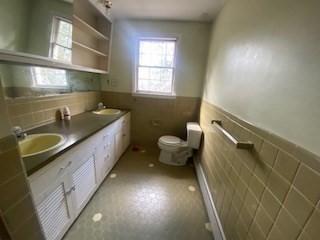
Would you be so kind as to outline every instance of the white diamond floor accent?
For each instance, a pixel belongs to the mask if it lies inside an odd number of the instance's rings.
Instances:
[[[151,163],[147,166],[151,167],[149,168],[153,168],[155,165]]]
[[[98,213],[94,215],[92,219],[95,223],[96,222],[102,221],[101,220],[103,216],[101,213]]]
[[[118,175],[114,173],[110,175],[110,178],[116,178],[117,176]]]
[[[193,186],[189,186],[188,189],[190,192],[195,192],[196,190],[197,189]]]

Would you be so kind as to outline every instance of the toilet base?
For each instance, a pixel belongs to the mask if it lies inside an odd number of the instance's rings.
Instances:
[[[186,165],[188,158],[192,156],[192,150],[191,148],[178,152],[170,152],[165,150],[161,150],[160,154],[159,161],[165,164],[176,166],[182,166]]]

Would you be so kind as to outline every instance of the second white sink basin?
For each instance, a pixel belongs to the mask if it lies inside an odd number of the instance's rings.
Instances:
[[[99,111],[95,111],[93,112],[94,114],[103,115],[116,115],[121,113],[121,110],[117,109],[116,109],[106,108],[108,109],[104,109]]]
[[[63,136],[58,134],[53,134],[49,133],[51,134],[35,134],[29,135],[23,140],[19,142],[20,152],[21,150],[22,157],[28,157],[40,154],[54,149],[57,148],[63,144],[65,140]]]

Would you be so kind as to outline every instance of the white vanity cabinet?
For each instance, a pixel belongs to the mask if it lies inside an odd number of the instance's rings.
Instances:
[[[130,143],[130,112],[107,127],[95,134],[65,153],[54,161],[33,174],[29,178],[32,193],[43,230],[47,240],[60,240],[88,202],[104,179],[111,170],[117,161]]]
[[[121,156],[123,154],[130,144],[130,124],[131,118],[130,114],[128,114],[121,118],[116,127],[115,142],[116,142],[115,146],[116,146],[115,152],[116,159],[119,159]]]

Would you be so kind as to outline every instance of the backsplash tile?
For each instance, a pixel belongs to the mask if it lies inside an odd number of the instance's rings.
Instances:
[[[201,103],[200,123],[204,133],[204,142],[200,154],[200,161],[206,175],[209,187],[214,197],[214,201],[227,238],[231,240],[250,239],[254,240],[265,239],[272,240],[301,239],[317,239],[319,235],[319,227],[320,217],[319,213],[320,199],[320,166],[319,157],[312,154],[291,143],[241,120],[219,108],[204,101]],[[238,139],[254,142],[255,148],[251,151],[237,149],[211,124],[211,120],[222,120],[223,127]]]
[[[20,126],[24,129],[29,129],[56,121],[59,117],[57,111],[65,106],[69,107],[72,115],[76,115],[82,113],[86,111],[92,110],[97,108],[97,104],[101,101],[101,96],[100,92],[77,92],[70,94],[65,94],[53,96],[35,97],[21,98],[11,99],[7,99],[7,103],[9,114],[10,121],[13,126]]]

